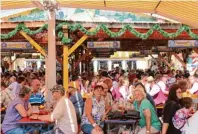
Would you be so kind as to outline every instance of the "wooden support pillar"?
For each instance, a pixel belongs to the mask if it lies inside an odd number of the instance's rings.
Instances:
[[[64,55],[63,60],[63,84],[65,89],[67,90],[68,88],[69,76],[69,72],[68,67],[69,63],[68,58],[71,54],[72,53],[85,41],[88,37],[89,36],[85,35],[79,40],[69,49],[67,45],[64,45],[63,50],[63,57]],[[93,28],[89,29],[91,30],[95,29]],[[68,34],[67,35],[68,37]]]
[[[54,87],[55,84],[56,86],[56,42],[55,25],[56,16],[55,13],[55,9],[51,10],[49,10],[48,19],[48,50],[47,54],[48,53],[46,57],[45,56],[46,60],[46,83],[47,89],[50,89]]]
[[[78,60],[80,58],[79,55],[79,50],[78,48],[75,52],[75,57],[74,70],[75,68],[74,72],[75,74],[79,74],[79,65],[77,66],[75,66],[75,64]]]
[[[69,66],[68,58],[68,54],[69,50],[67,45],[64,45],[63,48],[63,85],[66,91],[68,88],[69,77],[69,73],[68,64]]]
[[[83,59],[81,62],[81,68],[82,72],[81,73],[85,71],[85,64]],[[82,47],[81,49],[81,57],[82,57],[84,53],[84,49]]]
[[[169,62],[160,55],[162,54],[158,54],[159,59],[165,63],[170,69],[171,67],[171,66]]]
[[[168,52],[167,55],[169,64],[170,63],[171,63],[172,52]]]
[[[173,54],[177,60],[181,63],[184,68],[186,69],[186,65],[184,61],[174,52]]]

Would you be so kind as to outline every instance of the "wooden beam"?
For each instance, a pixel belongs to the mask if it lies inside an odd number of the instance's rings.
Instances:
[[[184,68],[186,68],[186,64],[185,63],[175,52],[171,53],[174,55],[177,60],[181,63]]]
[[[22,31],[20,31],[20,34],[24,36],[30,43],[30,44],[34,46],[36,50],[37,50],[44,56],[46,56],[46,52],[45,51],[42,47],[39,47],[41,46],[37,43],[29,36],[24,32]],[[57,61],[61,64],[63,64],[63,62],[61,58],[57,56],[56,57]]]
[[[75,62],[74,67],[76,68],[82,60],[84,60],[87,56],[91,55],[91,50],[88,50]]]
[[[162,54],[158,54],[159,59],[165,63],[170,69],[171,67],[170,63],[167,63],[169,62],[160,55]]]
[[[57,56],[56,57],[57,61],[62,65],[63,65],[63,62],[61,58]]]
[[[194,52],[196,52],[198,55],[198,48],[193,48]]]
[[[24,32],[22,31],[20,31],[20,34],[26,38],[30,43],[31,44],[37,49],[35,50],[37,50],[44,56],[46,56],[46,53],[44,49],[36,42],[29,36]]]
[[[70,54],[76,50],[88,37],[87,35],[83,35],[85,36],[81,37],[81,39],[80,39],[69,49],[68,56],[70,56]],[[92,28],[88,31],[92,31],[96,28]]]
[[[67,45],[64,45],[63,48],[63,85],[66,91],[67,91],[68,88],[69,76],[68,63],[69,65],[68,58],[69,57],[68,54],[69,50]]]
[[[88,51],[88,48],[83,44],[82,43],[83,48]]]

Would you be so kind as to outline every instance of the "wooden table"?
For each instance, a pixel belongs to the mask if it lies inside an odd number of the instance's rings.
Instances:
[[[33,130],[37,130],[41,132],[41,133],[47,131],[45,130],[50,131],[50,127],[53,125],[49,125],[54,123],[38,120],[36,120],[28,118],[23,118],[16,123],[21,126],[22,126],[22,127],[25,132],[25,133],[35,131]],[[47,129],[44,129],[45,126]]]

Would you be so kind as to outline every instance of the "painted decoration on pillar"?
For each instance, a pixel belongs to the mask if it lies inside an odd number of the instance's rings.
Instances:
[[[168,43],[168,47],[172,47],[183,48],[191,48],[198,47],[198,40],[169,40]]]
[[[2,42],[1,45],[1,49],[4,50],[20,50],[29,49],[33,49],[32,45],[28,42]]]
[[[87,42],[87,47],[90,48],[120,48],[120,41],[104,41],[100,42]]]

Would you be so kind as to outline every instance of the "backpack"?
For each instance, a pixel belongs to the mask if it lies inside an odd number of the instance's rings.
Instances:
[[[182,109],[177,110],[175,114],[172,119],[173,124],[175,128],[180,130],[187,122],[188,120],[187,121],[188,117],[188,110],[186,108],[182,108]]]

